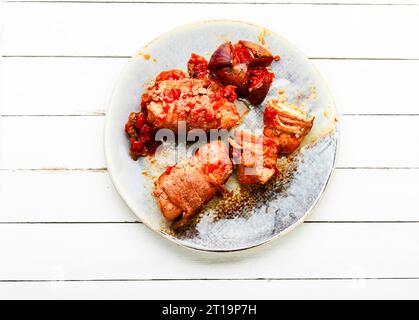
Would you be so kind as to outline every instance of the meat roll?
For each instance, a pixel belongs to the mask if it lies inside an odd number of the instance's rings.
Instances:
[[[306,113],[296,106],[286,102],[275,99],[268,103],[264,112],[264,135],[278,142],[281,153],[286,154],[291,153],[297,149],[306,135],[307,135],[313,126],[314,118],[313,116],[309,117]]]
[[[142,97],[141,106],[147,109],[147,121],[153,124],[154,128],[167,128],[177,132],[179,121],[185,121],[188,131],[194,129],[201,129],[208,131],[211,129],[228,129],[236,125],[240,118],[239,112],[233,102],[236,98],[235,89],[233,86],[224,86],[207,78],[192,78],[188,77],[180,70],[173,70],[163,72],[158,75],[153,85],[149,87]]]
[[[264,136],[263,134],[256,135],[246,131],[235,130],[235,139],[230,141],[233,148],[233,158],[235,163],[237,163],[237,178],[241,184],[264,184],[272,178],[278,171],[277,166],[276,167],[279,148],[279,144],[274,140]]]
[[[158,179],[155,183],[155,189],[153,194],[157,199],[162,213],[169,222],[180,218],[188,220],[198,213],[203,207],[207,203],[216,195],[217,191],[221,191],[224,189],[223,185],[230,176],[233,168],[232,163],[229,157],[229,148],[221,141],[213,141],[201,147],[194,156],[187,160],[168,168]]]

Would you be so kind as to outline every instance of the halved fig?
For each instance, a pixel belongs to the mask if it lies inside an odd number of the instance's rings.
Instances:
[[[232,48],[231,42],[226,42],[221,45],[215,50],[210,59],[210,61],[208,65],[208,69],[212,71],[232,65],[233,55],[232,50],[233,52],[233,46]]]
[[[234,45],[230,42],[226,42],[219,46],[213,54],[207,67],[211,71],[213,76],[224,85],[233,85],[237,87],[238,94],[244,98],[248,98],[250,103],[255,104],[261,104],[266,96],[268,92],[274,77],[273,73],[268,71],[267,67],[269,67],[274,59],[272,55],[267,49],[260,45],[249,41],[241,40]]]
[[[269,66],[272,62],[274,58],[270,51],[258,44],[249,41],[241,40],[240,40],[238,44],[246,48],[250,51],[252,55],[252,60],[248,62],[251,67],[265,67]]]
[[[246,96],[248,92],[248,88],[249,78],[248,68],[246,64],[237,64],[230,67],[226,67],[219,69],[213,72],[215,76],[224,86],[231,85],[237,87],[237,92],[239,95]]]
[[[257,105],[262,103],[268,92],[272,83],[274,77],[273,73],[269,72],[265,69],[256,69],[251,71],[250,80],[248,91],[249,91],[248,96],[250,103]]]

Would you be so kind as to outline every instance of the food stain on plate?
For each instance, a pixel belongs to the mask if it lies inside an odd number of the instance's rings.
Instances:
[[[265,38],[271,34],[269,30],[264,29],[263,28],[259,34],[258,34],[257,38],[259,43],[265,46],[266,45],[266,41]]]
[[[138,52],[133,56],[136,57],[141,57],[145,60],[149,60],[151,59],[151,55],[147,53],[142,52],[144,51],[140,51]],[[154,62],[154,59],[153,60]]]

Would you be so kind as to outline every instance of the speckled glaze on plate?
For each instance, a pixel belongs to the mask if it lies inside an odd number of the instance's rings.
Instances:
[[[145,225],[169,239],[186,247],[208,251],[230,251],[241,250],[257,246],[286,233],[304,220],[324,191],[334,166],[337,148],[337,115],[333,100],[322,78],[309,60],[284,38],[259,26],[237,21],[207,21],[179,27],[155,39],[134,55],[127,63],[115,87],[107,114],[105,137],[105,150],[108,169],[117,190],[128,205]],[[176,145],[168,145],[165,152],[158,154],[154,159],[143,158],[136,162],[130,159],[128,142],[123,129],[129,113],[138,110],[140,98],[147,83],[161,71],[176,68],[184,70],[191,53],[195,52],[208,58],[219,45],[227,40],[235,42],[241,39],[262,43],[275,55],[280,55],[281,60],[272,64],[276,77],[264,103],[280,94],[285,96],[287,100],[300,106],[315,117],[313,129],[303,142],[302,147],[292,157],[279,159],[283,174],[277,179],[263,186],[240,187],[233,175],[226,184],[232,192],[232,196],[226,199],[217,198],[210,202],[189,227],[179,232],[172,229],[165,221],[152,195],[153,182],[173,161]],[[250,106],[240,127],[251,129],[262,128],[264,105],[256,107]]]

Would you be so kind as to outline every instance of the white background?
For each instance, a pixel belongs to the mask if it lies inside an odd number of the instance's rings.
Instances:
[[[419,0],[333,0],[287,0],[286,4],[271,0],[234,2],[169,3],[101,1],[41,1],[9,1],[2,4],[2,27],[0,179],[0,298],[345,298],[419,298],[419,146],[418,76],[419,72]],[[107,104],[115,79],[129,56],[154,37],[180,24],[214,18],[240,19],[260,24],[279,33],[293,42],[309,56],[328,82],[340,110],[341,140],[337,167],[324,197],[306,222],[288,235],[265,246],[241,253],[227,254],[200,253],[178,247],[154,233],[141,224],[120,199],[109,179],[103,153],[103,127]]]

